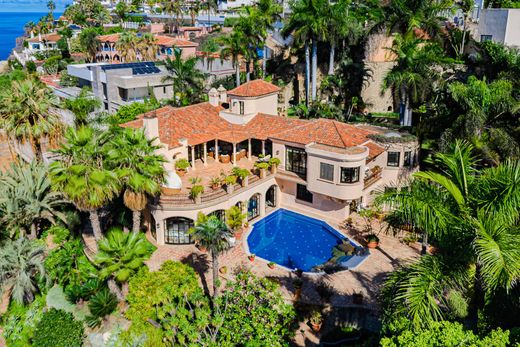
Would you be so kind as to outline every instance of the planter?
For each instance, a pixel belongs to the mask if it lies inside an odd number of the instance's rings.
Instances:
[[[199,195],[195,197],[194,196],[194,200],[195,204],[201,204],[202,202],[202,197],[203,196]]]
[[[181,193],[181,189],[173,188],[161,187],[161,194],[169,196],[176,195]]]
[[[322,326],[322,322],[318,323],[316,323],[310,322],[311,327],[314,332],[318,332],[320,331]]]
[[[182,169],[176,169],[176,173],[181,177],[185,176],[186,172],[186,170]]]
[[[367,243],[367,247],[373,249],[378,247],[379,243],[380,242],[374,241],[369,242]]]
[[[273,263],[268,263],[267,265],[270,269],[274,269],[275,268],[275,264]]]
[[[226,274],[227,272],[228,271],[226,266],[222,266],[219,270],[220,273],[222,274]]]
[[[220,188],[220,185],[218,184],[213,184],[215,185],[211,185],[212,190],[216,190]]]
[[[265,178],[267,174],[267,170],[265,169],[259,169],[260,175],[260,179],[264,179]]]
[[[240,240],[242,237],[243,231],[242,227],[241,229],[239,229],[234,233],[234,237],[238,240]]]
[[[232,194],[234,191],[234,185],[226,185],[226,191],[228,194]]]
[[[247,187],[249,182],[249,178],[248,176],[246,177],[242,179],[241,178],[241,183],[242,187]]]
[[[207,250],[206,247],[205,247],[198,245],[197,247],[199,250],[200,251],[204,253],[208,251]]]
[[[272,165],[271,168],[271,172],[272,174],[276,174],[277,172],[277,165]]]
[[[220,159],[221,163],[229,163],[230,161],[230,156],[228,155],[220,155]]]
[[[255,255],[249,255],[248,258],[252,263],[255,259]]]

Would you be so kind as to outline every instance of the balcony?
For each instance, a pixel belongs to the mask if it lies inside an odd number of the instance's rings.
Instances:
[[[382,175],[382,168],[378,166],[375,167],[371,169],[369,174],[364,180],[364,189],[366,189],[373,185],[376,182],[381,179]]]

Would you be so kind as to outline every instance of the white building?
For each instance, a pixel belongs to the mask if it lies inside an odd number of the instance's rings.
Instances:
[[[483,9],[479,21],[477,36],[475,39],[480,42],[489,41],[489,40],[509,46],[520,47],[520,9],[494,8],[492,9]]]

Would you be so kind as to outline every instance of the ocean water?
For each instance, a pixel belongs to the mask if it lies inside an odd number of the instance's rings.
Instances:
[[[36,22],[47,13],[41,12],[0,12],[0,60],[6,60],[15,46],[16,44],[16,38],[23,35],[24,31],[24,26],[27,22],[31,21]]]

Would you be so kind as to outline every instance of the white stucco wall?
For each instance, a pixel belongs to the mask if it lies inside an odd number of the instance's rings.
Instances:
[[[494,42],[498,42],[510,46],[515,46],[520,47],[520,9],[483,9],[480,18],[476,40],[480,42],[483,35],[491,35]]]

